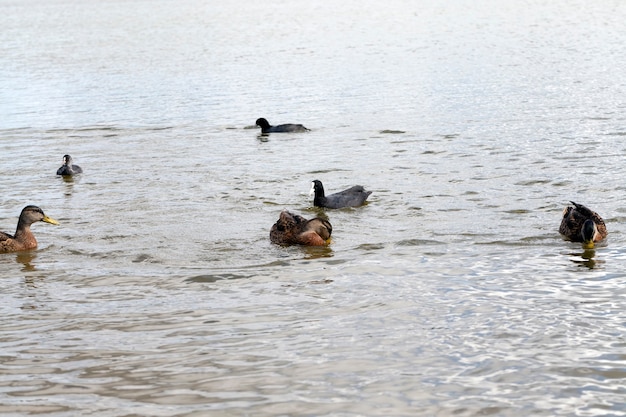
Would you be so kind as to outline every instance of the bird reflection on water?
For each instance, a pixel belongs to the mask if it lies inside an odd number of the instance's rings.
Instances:
[[[606,261],[596,259],[596,250],[592,248],[588,248],[590,249],[585,249],[581,252],[569,253],[569,256],[572,256],[571,261],[580,267],[585,267],[589,269],[594,269],[604,264]]]
[[[36,270],[36,267],[31,263],[37,256],[36,251],[23,251],[16,253],[16,261],[24,265],[24,267],[20,270],[23,272],[31,272]]]
[[[334,255],[332,248],[329,246],[303,246],[299,247],[305,254],[304,260],[310,260],[333,257]]]

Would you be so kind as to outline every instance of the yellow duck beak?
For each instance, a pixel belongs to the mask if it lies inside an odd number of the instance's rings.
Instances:
[[[55,225],[59,225],[59,222],[54,219],[44,215],[44,219],[43,217],[42,221],[48,223]]]
[[[583,249],[593,249],[594,247],[594,242],[592,241],[588,241],[590,242],[584,242],[583,245]]]

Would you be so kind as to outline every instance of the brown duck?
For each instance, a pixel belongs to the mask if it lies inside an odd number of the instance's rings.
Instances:
[[[18,222],[17,228],[14,236],[0,231],[0,253],[4,253],[29,250],[37,248],[37,242],[30,228],[33,223],[40,221],[56,225],[60,224],[57,221],[45,215],[41,208],[31,205],[24,207],[21,213]]]
[[[594,246],[594,242],[598,242],[606,238],[608,233],[603,219],[595,212],[589,209],[583,205],[572,202],[573,206],[567,206],[563,212],[563,217],[559,229],[560,234],[569,240],[576,242],[582,242],[585,247],[591,248]]]
[[[293,214],[284,209],[280,215],[278,220],[272,227],[270,231],[270,239],[273,243],[286,246],[295,244],[311,246],[320,246],[329,244],[332,231],[332,226],[328,221],[320,218],[315,218],[308,220],[301,216]]]

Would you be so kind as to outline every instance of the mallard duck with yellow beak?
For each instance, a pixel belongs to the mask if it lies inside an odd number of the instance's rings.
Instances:
[[[608,234],[604,221],[598,214],[581,204],[571,202],[573,206],[568,206],[564,209],[561,223],[558,231],[566,238],[574,242],[582,242],[585,248],[593,248],[595,243],[604,239]]]
[[[30,228],[33,223],[41,221],[55,225],[59,224],[57,221],[45,215],[41,208],[31,205],[24,207],[20,215],[15,235],[11,235],[0,231],[0,253],[4,253],[22,251],[34,249],[37,247],[37,241]]]

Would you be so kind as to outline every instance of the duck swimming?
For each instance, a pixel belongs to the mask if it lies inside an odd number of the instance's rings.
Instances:
[[[598,242],[604,239],[608,234],[604,221],[597,213],[589,209],[583,205],[571,202],[574,207],[568,206],[563,210],[563,217],[558,231],[566,238],[574,242],[582,242],[586,248],[593,248],[594,242]]]
[[[367,191],[361,186],[357,185],[340,192],[325,196],[325,190],[320,180],[314,180],[309,195],[314,194],[314,206],[334,209],[348,207],[357,207],[363,205],[364,203],[372,192],[373,191]]]
[[[280,214],[278,221],[272,227],[270,231],[270,239],[273,243],[285,246],[294,244],[312,246],[320,246],[329,244],[330,237],[332,232],[332,227],[329,221],[319,218],[315,218],[308,220],[301,216],[293,214],[284,209]]]
[[[17,228],[14,236],[6,233],[0,232],[0,253],[4,253],[28,250],[37,248],[37,242],[33,234],[30,229],[31,225],[36,222],[41,221],[55,225],[59,224],[57,221],[45,215],[41,208],[31,205],[24,207],[21,213],[18,222]]]
[[[301,132],[305,132],[311,130],[300,124],[284,124],[273,126],[264,118],[257,119],[255,124],[260,127],[263,134],[272,133],[278,133]]]
[[[63,155],[63,164],[57,171],[57,175],[70,176],[75,174],[79,174],[83,172],[81,167],[77,165],[73,165],[71,155]]]

